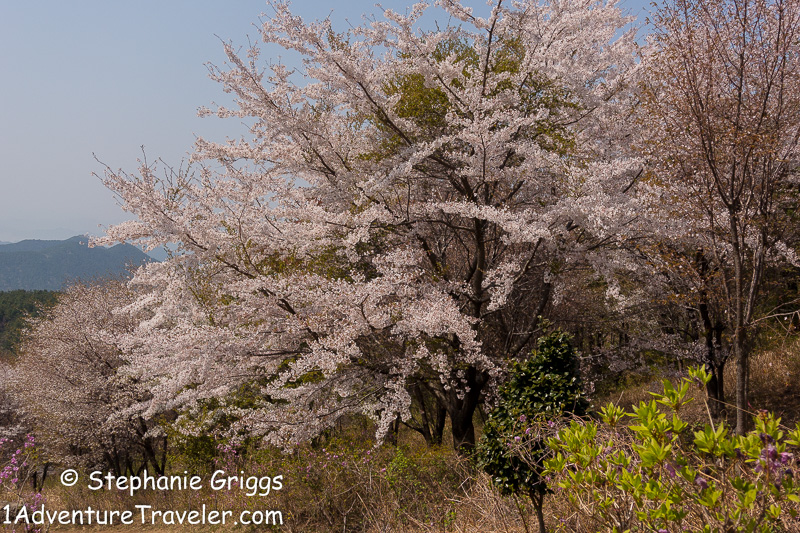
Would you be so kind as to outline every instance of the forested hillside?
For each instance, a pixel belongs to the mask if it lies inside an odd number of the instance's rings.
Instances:
[[[130,266],[136,267],[153,259],[134,247],[125,243],[106,248],[101,247],[89,248],[87,237],[77,236],[63,241],[51,240],[25,240],[17,243],[0,245],[0,291],[25,290],[59,290],[68,282],[79,279],[86,280],[99,277],[117,276],[126,274]]]
[[[51,306],[56,303],[57,293],[50,291],[41,290],[31,291],[17,290],[6,292],[0,292],[0,357],[6,357],[18,342],[25,324],[25,317],[38,315],[40,309]]]

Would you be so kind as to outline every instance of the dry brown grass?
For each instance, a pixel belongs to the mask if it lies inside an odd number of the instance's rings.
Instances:
[[[750,362],[750,394],[751,411],[764,410],[770,411],[781,417],[784,424],[793,426],[800,421],[800,340],[792,339],[772,348],[758,351],[752,354]],[[733,403],[736,375],[735,364],[731,363],[726,370],[725,379],[729,399],[729,403]]]
[[[795,423],[800,422],[800,339],[790,339],[773,348],[757,350],[750,357],[750,412],[755,415],[759,410],[767,410],[781,417],[783,424],[793,427]],[[645,382],[629,386],[606,394],[596,399],[595,408],[610,402],[629,410],[642,401],[649,401],[653,393],[662,392],[662,377],[655,377]],[[704,395],[701,391],[692,388],[688,395],[694,399],[681,414],[687,421],[702,424],[709,420],[703,401]],[[728,407],[728,421],[734,422],[736,379],[735,361],[730,360],[726,366],[724,375],[726,400]],[[678,383],[678,378],[671,377],[670,381],[674,384]]]

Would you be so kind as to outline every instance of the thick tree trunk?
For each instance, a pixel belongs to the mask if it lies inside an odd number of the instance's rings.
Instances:
[[[49,468],[52,464],[48,461],[43,464],[41,476],[40,478],[38,469],[33,472],[32,481],[33,490],[40,493],[47,478]]]
[[[469,454],[474,447],[475,443],[475,436],[473,422],[465,417],[458,417],[453,420],[453,430],[452,428],[454,449],[463,455]]]
[[[466,370],[466,390],[462,390],[460,394],[452,389],[448,391],[446,408],[451,421],[454,448],[459,453],[463,455],[469,454],[475,444],[475,433],[473,421],[473,417],[478,404],[483,387],[487,380],[486,376],[477,371],[473,366]]]

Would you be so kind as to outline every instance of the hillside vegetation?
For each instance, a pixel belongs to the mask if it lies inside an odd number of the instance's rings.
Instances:
[[[41,290],[34,291],[14,290],[16,291],[0,292],[0,356],[4,357],[10,354],[20,339],[22,331],[25,326],[25,318],[37,316],[41,309],[52,306],[56,301],[57,296],[56,292]]]

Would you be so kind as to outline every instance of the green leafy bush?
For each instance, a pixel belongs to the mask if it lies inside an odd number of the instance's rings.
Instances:
[[[693,381],[703,390],[710,377],[703,369],[693,369],[676,387],[665,380],[663,392],[647,402],[642,402],[629,413],[611,404],[601,410],[602,423],[575,420],[547,442],[551,455],[542,474],[549,476],[570,503],[574,514],[562,523],[564,531],[663,532],[683,531],[734,532],[800,531],[800,485],[797,481],[797,448],[800,444],[800,425],[792,431],[781,430],[780,419],[763,412],[755,418],[755,430],[743,436],[733,436],[725,424],[692,427],[680,417],[681,408],[690,401],[687,394]],[[632,424],[624,426],[625,417],[632,419]]]
[[[544,531],[542,505],[547,486],[540,474],[543,468],[542,462],[546,446],[542,432],[547,426],[547,421],[567,414],[584,415],[587,405],[578,371],[577,355],[567,334],[558,331],[539,339],[536,349],[527,361],[512,363],[509,380],[499,391],[500,400],[496,408],[492,411],[484,428],[484,435],[476,451],[477,463],[491,476],[495,485],[505,494],[525,493],[529,495],[534,505],[541,530]]]

